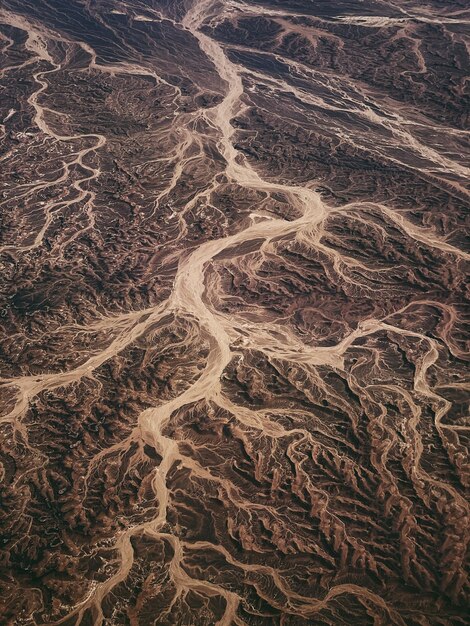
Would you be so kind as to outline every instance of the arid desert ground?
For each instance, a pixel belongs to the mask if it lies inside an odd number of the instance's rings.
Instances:
[[[469,512],[468,310],[469,122],[469,6],[459,0],[1,0],[0,19],[0,624],[17,626],[466,626],[470,589],[468,578]]]

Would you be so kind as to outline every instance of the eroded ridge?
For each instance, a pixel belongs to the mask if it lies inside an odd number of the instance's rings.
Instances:
[[[2,137],[0,369],[1,622],[5,624],[263,626],[443,626],[465,624],[468,601],[469,486],[468,445],[468,337],[465,333],[468,191],[468,10],[463,2],[308,0],[126,0],[4,0],[0,13],[1,70],[0,131]]]

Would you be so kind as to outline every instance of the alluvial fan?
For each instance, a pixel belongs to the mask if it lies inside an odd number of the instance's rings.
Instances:
[[[466,329],[470,152],[468,148],[470,10],[463,0],[117,0],[2,0],[0,11],[0,167],[2,183],[0,202],[0,623],[11,626],[465,626],[468,602],[469,491],[468,340]]]

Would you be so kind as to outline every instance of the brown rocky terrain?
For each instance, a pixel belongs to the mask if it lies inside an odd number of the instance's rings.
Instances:
[[[455,626],[468,624],[470,512],[467,307],[469,175],[468,8],[464,0],[361,0],[4,0],[0,18],[0,623],[15,626],[231,626]]]

